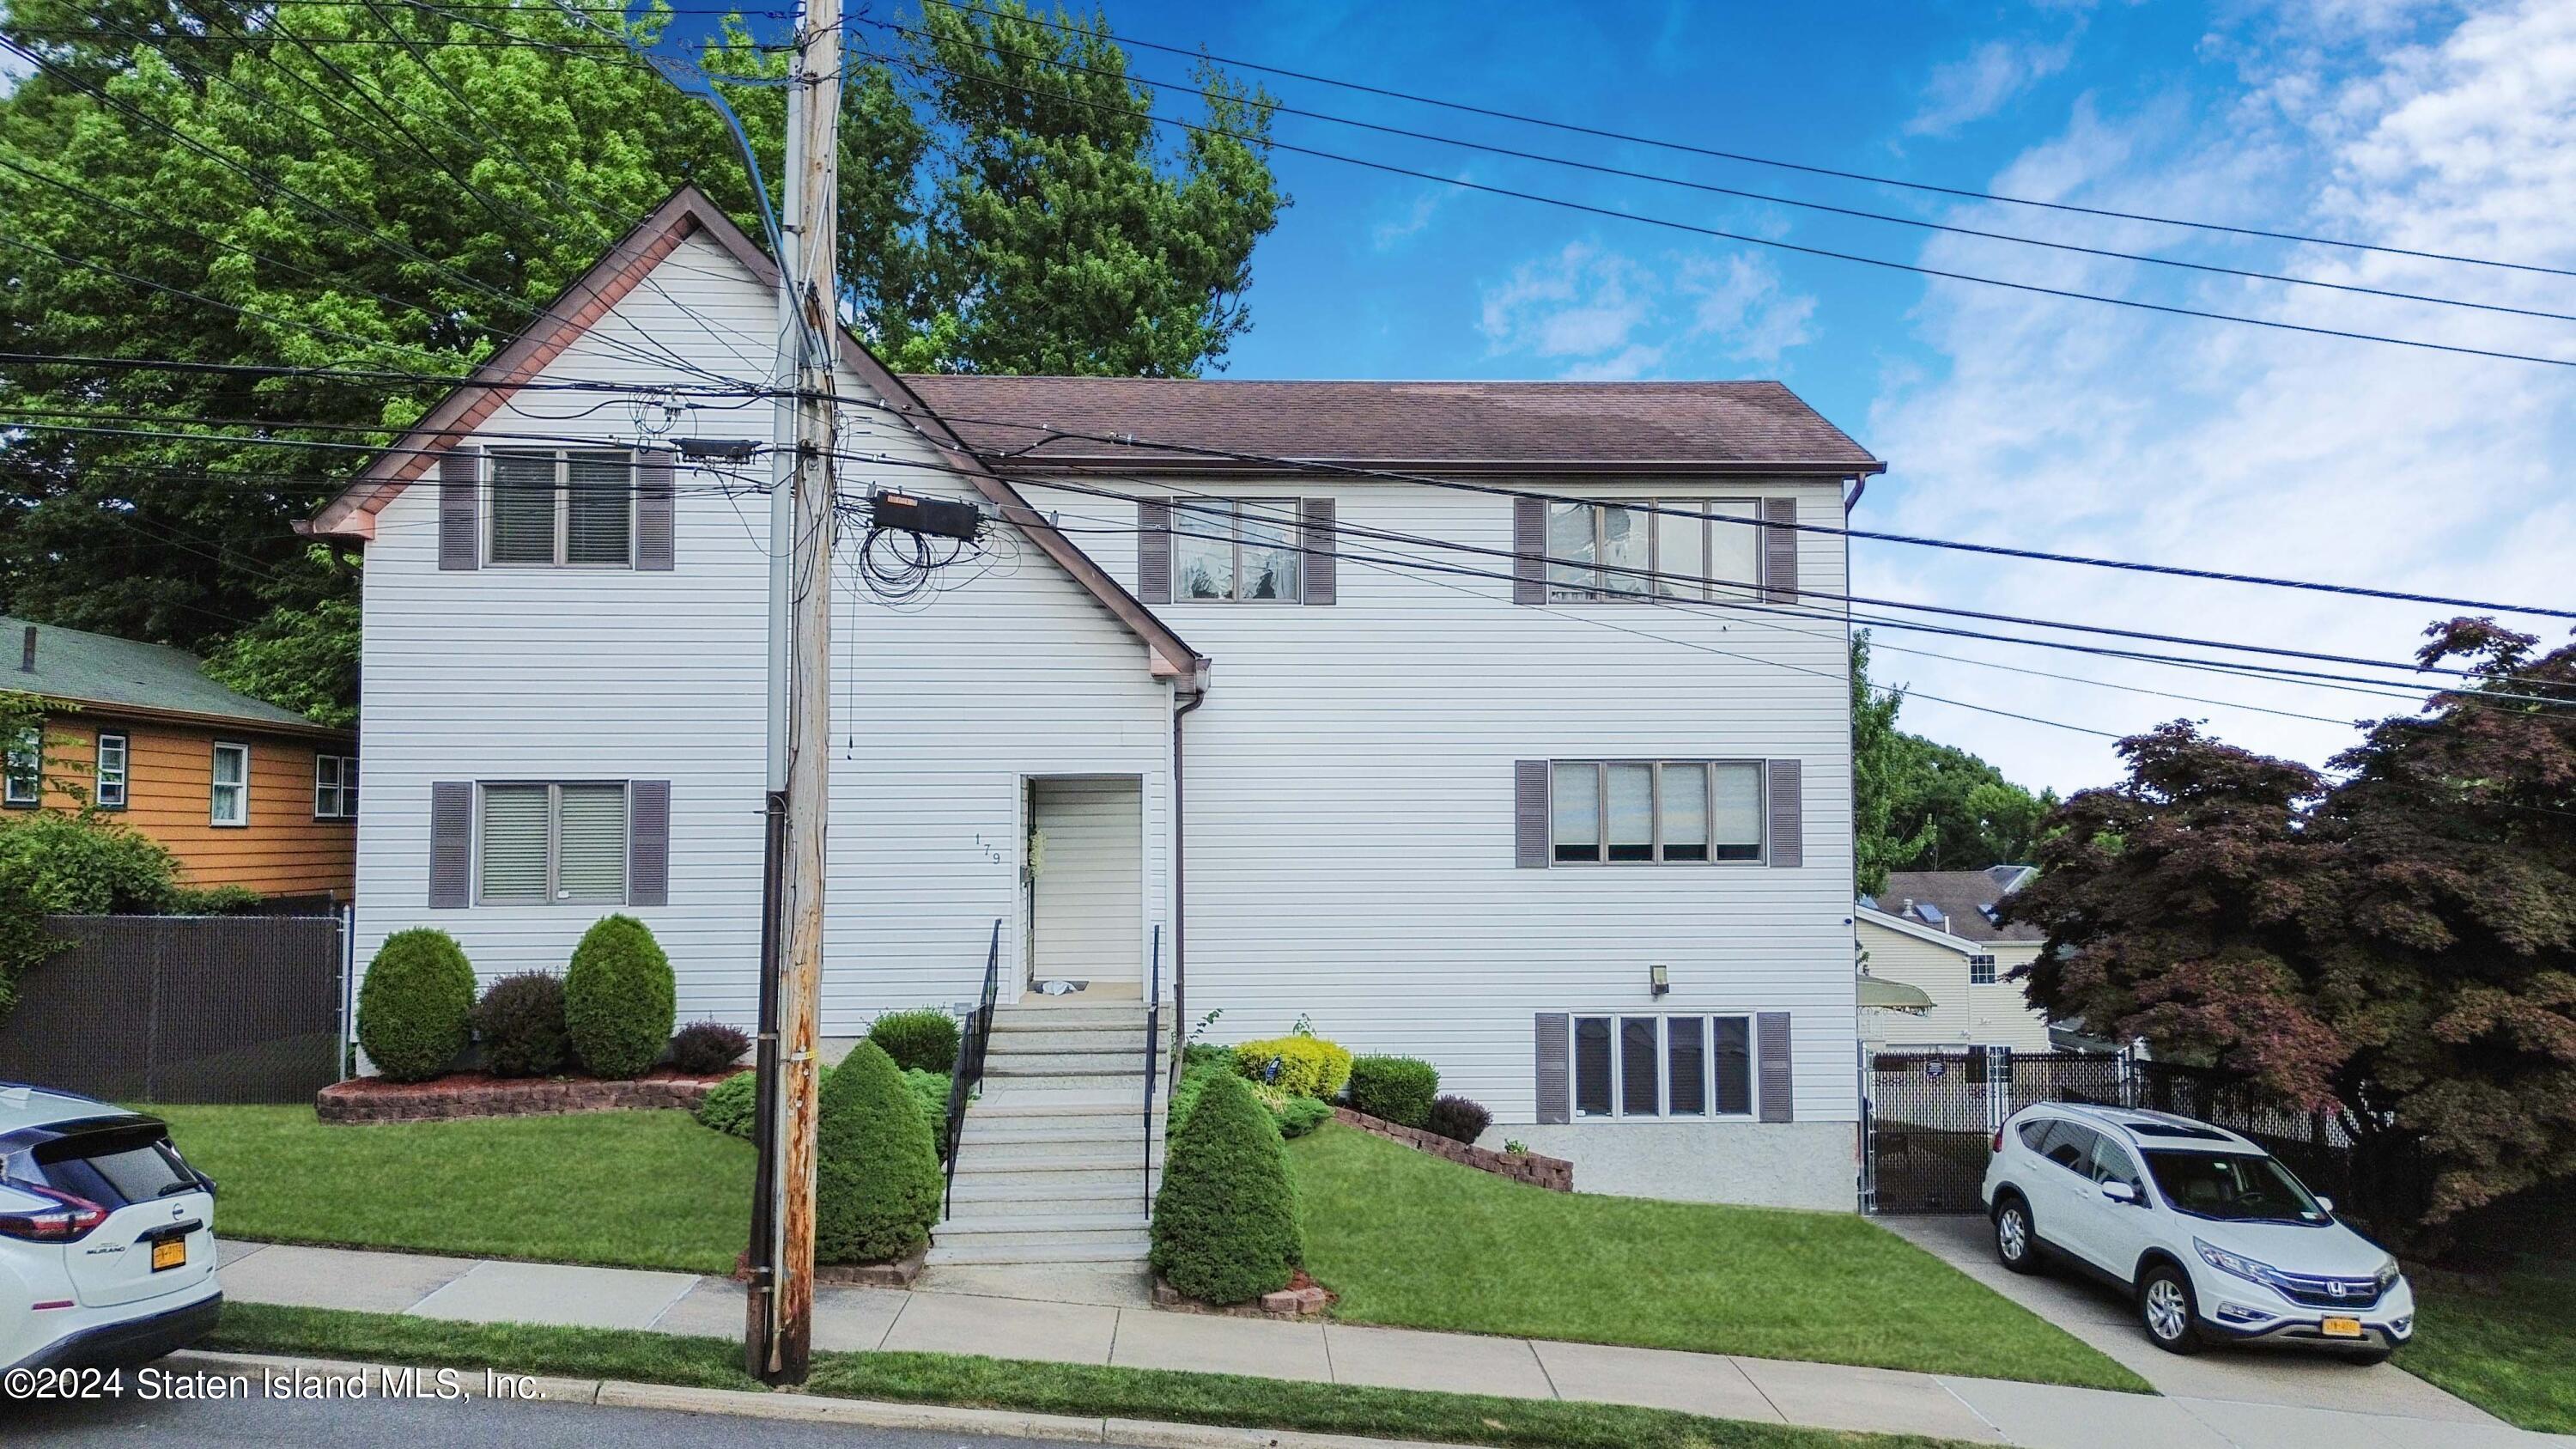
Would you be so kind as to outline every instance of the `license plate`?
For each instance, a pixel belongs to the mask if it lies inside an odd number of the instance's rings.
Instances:
[[[188,1248],[185,1238],[173,1238],[152,1243],[150,1270],[157,1272],[184,1266],[188,1259]]]
[[[2346,1317],[2329,1317],[2322,1320],[2320,1327],[2322,1334],[2329,1337],[2348,1338],[2359,1338],[2363,1336],[2363,1325],[2359,1319]]]

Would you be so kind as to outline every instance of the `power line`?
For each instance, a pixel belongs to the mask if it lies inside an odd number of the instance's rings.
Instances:
[[[2289,275],[2020,235],[1743,189],[1385,124],[1271,101],[1260,103],[1260,109],[1372,132],[1714,195],[1924,230],[2219,276],[2350,294],[2549,320],[2576,322],[2574,314]],[[1180,90],[1179,84],[986,42],[994,53],[1086,74]],[[890,21],[860,20],[873,28],[930,41],[934,33]]]
[[[2576,276],[2576,270],[2311,235],[2028,198],[1803,163],[1573,123],[1347,80],[1214,53],[1202,47],[1184,47],[1119,35],[1117,43],[1352,91],[1516,123],[1720,160],[1982,202],[2105,219],[2144,223],[2245,237],[2556,276]],[[1032,14],[1011,16],[975,5],[940,0],[950,10],[1030,23],[1069,33],[1082,33],[1079,27]]]

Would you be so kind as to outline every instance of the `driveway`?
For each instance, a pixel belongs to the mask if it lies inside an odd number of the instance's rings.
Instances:
[[[2162,1394],[2183,1398],[2328,1409],[2351,1413],[2453,1421],[2466,1425],[2500,1426],[2494,1416],[2390,1364],[2362,1367],[2321,1355],[2266,1348],[2213,1348],[2189,1357],[2156,1350],[2143,1336],[2127,1295],[2062,1267],[2032,1276],[2006,1271],[1995,1259],[1987,1218],[1971,1215],[1882,1216],[1877,1223],[1931,1252],[2141,1375]]]

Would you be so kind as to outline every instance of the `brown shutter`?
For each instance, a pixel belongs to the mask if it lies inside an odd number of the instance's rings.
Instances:
[[[674,454],[667,449],[649,449],[640,454],[637,473],[635,567],[640,571],[671,571],[675,566]]]
[[[465,908],[472,904],[472,820],[474,789],[472,782],[436,782],[431,785],[429,872],[429,907],[435,909]]]
[[[1535,1074],[1536,1120],[1542,1124],[1564,1124],[1571,1120],[1569,1076],[1569,1016],[1561,1013],[1535,1015]]]
[[[1762,520],[1766,526],[1762,530],[1762,563],[1765,600],[1776,603],[1799,603],[1798,552],[1799,532],[1793,526],[1797,521],[1797,499],[1773,497],[1763,499],[1761,505]]]
[[[475,570],[479,562],[479,495],[483,454],[481,448],[461,446],[449,449],[439,460],[439,568],[443,571]]]
[[[1336,603],[1337,581],[1337,503],[1333,498],[1307,498],[1300,501],[1303,584],[1302,602],[1309,605],[1331,605]]]
[[[1515,761],[1515,807],[1514,812],[1516,868],[1547,868],[1550,863],[1550,762],[1545,760]]]
[[[1791,1014],[1787,1012],[1761,1012],[1756,1014],[1759,1092],[1759,1117],[1761,1121],[1784,1123],[1794,1121]]]
[[[634,780],[629,782],[629,826],[628,905],[658,906],[667,904],[669,868],[670,782],[663,780]]]
[[[1548,600],[1545,562],[1547,519],[1547,501],[1539,498],[1518,498],[1514,506],[1514,562],[1513,603],[1518,604],[1543,604]]]
[[[1775,867],[1798,867],[1803,865],[1803,796],[1802,761],[1795,759],[1775,759],[1767,762],[1766,806],[1767,810],[1768,864]]]
[[[1139,600],[1148,604],[1170,603],[1171,567],[1171,510],[1167,502],[1147,501],[1138,503],[1138,566],[1136,594]]]

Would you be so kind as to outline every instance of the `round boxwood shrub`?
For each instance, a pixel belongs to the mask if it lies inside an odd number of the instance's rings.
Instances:
[[[467,1045],[469,1018],[475,1006],[475,976],[460,946],[443,931],[418,927],[389,935],[371,960],[359,997],[358,1044],[383,1075],[395,1081],[424,1081],[443,1072]]]
[[[1349,1101],[1357,1111],[1405,1126],[1421,1128],[1427,1126],[1438,1087],[1438,1072],[1430,1063],[1414,1058],[1395,1056],[1365,1056],[1354,1060],[1349,1081]]]
[[[564,981],[566,1026],[574,1050],[585,1069],[600,1078],[632,1078],[654,1066],[672,1036],[675,1014],[675,984],[668,959],[644,923],[623,914],[605,917],[587,931],[573,953]]]
[[[472,1026],[482,1044],[484,1068],[497,1077],[551,1076],[569,1057],[562,982],[549,973],[529,972],[499,978],[487,989],[473,1011]]]
[[[1458,1142],[1473,1145],[1491,1122],[1491,1113],[1480,1104],[1463,1096],[1441,1095],[1433,1102],[1425,1125],[1429,1131]]]
[[[1211,1074],[1170,1144],[1164,1181],[1157,1195],[1151,1227],[1151,1263],[1156,1272],[1182,1293],[1217,1304],[1241,1303],[1286,1286],[1302,1254],[1283,1143],[1276,1124],[1246,1083],[1236,1076]]]
[[[881,1263],[901,1258],[922,1244],[939,1214],[942,1179],[931,1129],[890,1055],[873,1043],[862,1041],[824,1080],[819,1100],[816,1220],[817,1261],[839,1264]]]
[[[753,1137],[752,1124],[756,1103],[756,1072],[744,1071],[727,1078],[710,1089],[696,1110],[695,1118],[703,1126],[747,1140]]]
[[[671,1062],[675,1070],[694,1075],[711,1075],[732,1069],[750,1046],[750,1037],[737,1028],[717,1021],[700,1021],[684,1027],[672,1037],[670,1045]]]
[[[877,1018],[868,1031],[868,1039],[883,1049],[900,1069],[948,1073],[954,1066],[960,1039],[958,1022],[946,1012],[933,1007],[889,1012]]]

